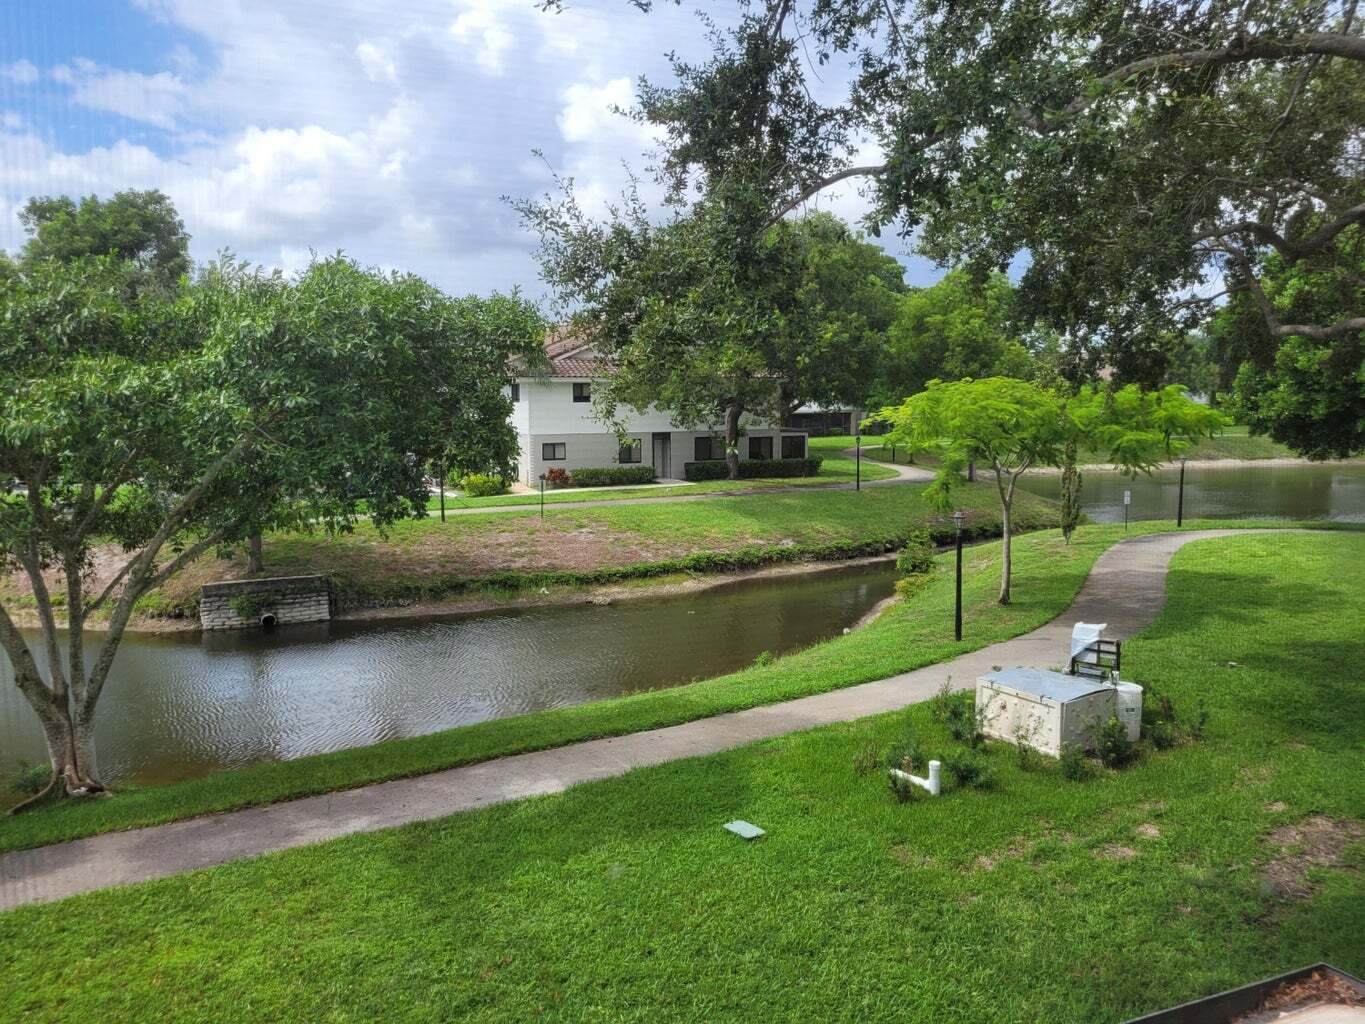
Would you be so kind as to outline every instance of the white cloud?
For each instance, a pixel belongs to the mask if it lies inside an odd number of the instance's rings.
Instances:
[[[12,63],[0,66],[0,78],[4,78],[21,85],[28,85],[37,82],[39,78],[39,70],[36,65],[26,59],[21,59]]]
[[[356,54],[367,77],[372,82],[382,82],[395,83],[397,79],[396,67],[391,58],[379,47],[366,40],[357,46]]]
[[[464,0],[465,9],[455,18],[450,27],[450,33],[460,44],[475,47],[474,60],[485,73],[496,76],[504,72],[503,57],[516,41],[516,36],[501,17],[503,6],[495,0]]]
[[[152,74],[100,67],[87,59],[79,58],[70,65],[59,65],[50,72],[54,80],[70,87],[72,100],[82,106],[111,113],[166,129],[174,128],[188,98],[186,86],[178,76],[165,71]]]
[[[17,131],[22,129],[25,123],[22,117],[18,114],[12,111],[5,111],[0,117],[0,126],[9,131]]]

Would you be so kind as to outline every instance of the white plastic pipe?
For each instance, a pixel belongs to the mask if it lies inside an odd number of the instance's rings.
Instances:
[[[932,796],[940,796],[940,782],[941,762],[932,759],[928,764],[928,775],[927,779],[893,768],[889,769],[892,775],[925,790]]]

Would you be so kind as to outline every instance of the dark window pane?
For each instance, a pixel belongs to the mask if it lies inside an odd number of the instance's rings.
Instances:
[[[793,458],[804,458],[806,453],[805,437],[800,435],[784,436],[782,440],[782,458],[786,459]]]
[[[573,393],[573,401],[578,403],[591,401],[591,383],[575,383],[572,385]]]
[[[618,458],[619,462],[623,464],[634,463],[640,463],[642,460],[642,442],[639,440],[633,440],[620,447]]]
[[[514,381],[511,385],[511,400],[514,404],[520,401],[520,384]]]
[[[566,443],[542,443],[542,459],[548,461],[553,461],[564,460],[566,457]]]
[[[749,458],[754,459],[771,459],[773,455],[773,439],[769,437],[749,437]]]

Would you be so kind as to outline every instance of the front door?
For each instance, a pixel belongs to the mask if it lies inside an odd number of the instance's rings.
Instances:
[[[652,434],[652,464],[657,478],[671,478],[670,465],[670,449],[671,435],[665,432]]]

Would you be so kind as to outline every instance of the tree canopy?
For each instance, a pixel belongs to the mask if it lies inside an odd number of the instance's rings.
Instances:
[[[920,252],[947,263],[1002,270],[1023,253],[1028,262],[1019,285],[1019,313],[1059,330],[1072,351],[1077,383],[1107,366],[1123,380],[1154,385],[1168,375],[1168,341],[1208,317],[1223,293],[1246,297],[1276,349],[1291,338],[1290,364],[1306,349],[1332,350],[1334,365],[1357,361],[1365,285],[1342,242],[1365,218],[1361,139],[1365,121],[1365,52],[1354,5],[1276,0],[1253,5],[1009,0],[939,4],[921,0],[768,0],[750,5],[733,34],[716,33],[716,54],[703,65],[676,62],[673,86],[642,91],[642,115],[664,129],[670,149],[665,165],[674,178],[736,181],[775,220],[834,183],[855,181],[873,201],[872,223],[914,234]],[[1272,297],[1277,261],[1341,282],[1309,311]],[[851,90],[835,100],[814,78],[829,61],[852,67]],[[727,163],[756,124],[767,141],[763,159]],[[1267,429],[1296,412],[1293,403],[1265,400],[1256,423]],[[1290,427],[1284,434],[1310,454],[1341,447]],[[876,162],[854,162],[866,139],[882,152]]]
[[[977,282],[966,269],[959,268],[929,287],[912,290],[900,299],[895,316],[886,333],[885,348],[877,389],[882,405],[922,390],[931,379],[985,378],[994,376],[1029,377],[1032,369],[1032,354],[1017,338],[1012,326],[1013,288],[1003,272],[991,272],[984,281]]]
[[[47,659],[40,665],[9,608],[0,602],[0,645],[13,666],[17,685],[43,725],[53,769],[52,789],[77,794],[101,790],[93,742],[94,710],[137,599],[197,557],[268,522],[288,521],[302,528],[345,530],[363,513],[380,527],[405,515],[426,515],[425,462],[462,430],[460,456],[485,465],[509,462],[515,450],[505,389],[511,358],[538,349],[540,321],[519,299],[452,300],[414,276],[369,272],[340,257],[321,261],[294,280],[224,260],[172,298],[132,287],[139,268],[110,256],[28,262],[0,277],[0,478],[20,481],[0,497],[0,570],[23,572],[36,607]],[[81,627],[99,614],[107,628],[92,658],[84,651]],[[63,609],[70,640],[64,658],[57,639],[57,608]],[[58,601],[49,589],[53,579],[66,591]]]
[[[18,215],[30,237],[22,252],[23,260],[33,262],[50,259],[66,262],[85,256],[111,256],[131,264],[136,270],[130,281],[137,287],[170,290],[191,270],[188,248],[190,238],[170,198],[158,190],[136,191],[119,191],[106,201],[92,195],[76,201],[67,196],[30,198]]]

